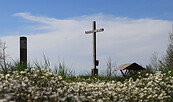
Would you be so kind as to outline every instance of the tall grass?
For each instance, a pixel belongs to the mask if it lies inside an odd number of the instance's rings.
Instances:
[[[19,72],[21,71],[25,71],[23,70],[28,69],[28,71],[32,68],[37,69],[35,70],[39,70],[39,74],[41,75],[45,74],[43,72],[43,68],[44,70],[48,70],[48,72],[52,72],[54,74],[58,75],[62,77],[62,79],[67,80],[71,80],[75,79],[73,78],[75,75],[74,71],[69,68],[68,67],[64,62],[59,61],[58,65],[54,66],[54,68],[51,68],[51,65],[49,59],[44,55],[43,54],[43,59],[44,59],[43,63],[36,60],[35,60],[33,65],[32,66],[29,62],[27,65],[21,64],[20,65],[20,61],[14,61],[13,59],[13,62],[7,65],[9,66],[5,69],[6,71],[1,70],[0,73],[6,74],[11,73],[13,73],[15,71]]]
[[[74,71],[70,68],[67,67],[69,66],[66,66],[64,62],[59,62],[59,65],[54,67],[53,71],[52,69],[53,74],[56,74],[62,77],[62,79],[66,79],[64,80],[70,79],[74,77],[75,77],[75,75]]]
[[[28,71],[31,67],[30,63],[26,64],[28,65],[24,64],[20,64],[20,61],[16,61],[12,60],[14,61],[10,63],[7,63],[6,67],[7,66],[5,69],[5,72],[4,70],[0,70],[0,73],[5,74],[12,73],[14,71],[20,72],[21,71],[25,71],[23,70],[28,69]]]
[[[110,76],[98,75],[94,77],[89,73],[83,74],[76,76],[75,75],[74,71],[65,64],[64,61],[59,61],[57,65],[54,66],[54,68],[49,67],[51,66],[49,59],[44,55],[43,57],[44,59],[43,63],[36,60],[34,61],[34,65],[30,65],[28,62],[27,66],[25,65],[20,64],[20,62],[18,61],[13,61],[13,63],[8,65],[7,71],[8,73],[12,73],[14,71],[18,71],[16,72],[24,71],[27,67],[28,71],[32,68],[39,70],[39,75],[43,75],[44,74],[42,70],[43,69],[48,70],[48,72],[52,72],[54,75],[58,75],[62,77],[62,79],[68,82],[76,82],[85,81],[89,83],[97,81],[106,81],[104,82],[111,81],[120,81],[122,82],[131,78],[134,80],[138,79],[139,78],[145,78],[147,73],[151,74],[150,73],[154,74],[153,73],[149,68],[145,69],[147,70],[141,71],[137,73],[130,74],[125,77],[114,75]],[[163,69],[162,72],[169,76],[173,76],[173,74],[167,72],[171,70],[167,70],[172,68],[173,67],[167,68],[163,63],[162,65]],[[7,74],[2,71],[0,73],[2,73]]]
[[[43,69],[47,69],[48,71],[53,73],[54,74],[58,75],[62,77],[62,79],[67,80],[70,78],[75,76],[74,71],[69,68],[68,67],[64,62],[59,61],[58,65],[55,65],[54,68],[51,68],[51,65],[49,60],[44,54],[44,64],[40,63],[36,60],[34,63],[34,68],[38,69],[39,70]]]

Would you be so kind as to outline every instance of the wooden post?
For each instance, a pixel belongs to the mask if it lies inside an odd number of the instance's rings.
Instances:
[[[99,29],[96,29],[96,21],[93,21],[93,30],[89,31],[85,31],[86,34],[93,33],[93,70],[92,68],[91,72],[93,76],[98,75],[98,69],[96,67],[96,32],[101,32],[105,30],[103,28]]]
[[[120,70],[123,76],[126,77],[126,75],[122,72],[124,71]]]
[[[27,37],[22,36],[24,37],[20,37],[20,64],[23,65],[27,65]]]
[[[93,64],[92,75],[98,75],[98,69],[96,69],[96,32],[93,32]],[[93,31],[97,30],[96,29],[96,23],[97,22],[93,21]]]

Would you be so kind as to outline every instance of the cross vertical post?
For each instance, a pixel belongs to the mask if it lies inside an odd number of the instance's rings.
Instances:
[[[93,69],[96,69],[96,32],[93,32]],[[93,21],[93,31],[97,30],[96,29],[96,23],[97,22]],[[98,73],[93,73],[96,74]],[[95,72],[95,71],[94,70],[94,72]]]
[[[96,21],[93,21],[93,30],[89,31],[85,31],[85,34],[88,34],[93,33],[93,69],[91,70],[92,76],[98,75],[98,69],[96,67],[96,32],[101,32],[105,30],[102,28],[100,29],[96,29]]]

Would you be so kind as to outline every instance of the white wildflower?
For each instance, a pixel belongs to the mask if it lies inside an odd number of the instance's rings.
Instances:
[[[20,74],[24,74],[25,72],[24,71],[20,71]]]
[[[10,76],[10,74],[6,74],[5,77],[7,80]]]

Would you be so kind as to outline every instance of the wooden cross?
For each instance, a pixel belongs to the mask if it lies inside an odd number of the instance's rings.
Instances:
[[[93,21],[93,30],[87,31],[85,31],[85,34],[88,34],[93,33],[93,64],[92,75],[95,76],[93,75],[98,75],[98,69],[96,69],[96,32],[101,32],[105,30],[103,28],[99,29],[96,29],[96,21]]]

